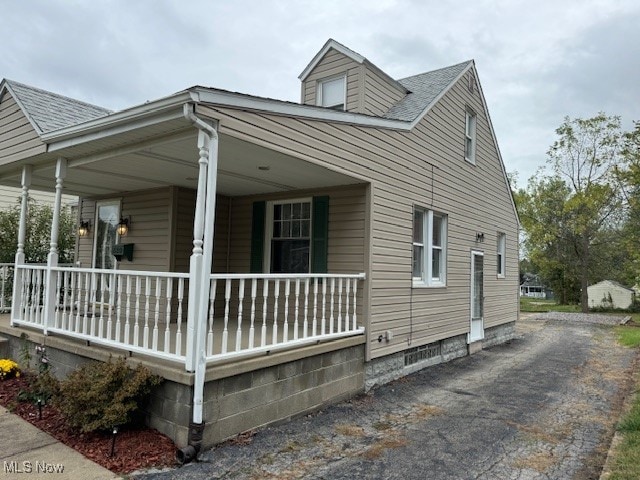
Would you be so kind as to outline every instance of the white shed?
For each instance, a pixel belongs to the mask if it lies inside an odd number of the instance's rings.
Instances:
[[[633,303],[635,295],[634,290],[626,287],[614,281],[608,280],[604,280],[588,287],[589,307],[606,307],[622,309],[628,309]]]

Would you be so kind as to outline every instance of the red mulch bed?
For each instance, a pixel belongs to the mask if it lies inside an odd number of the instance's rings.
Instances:
[[[63,443],[79,452],[91,460],[116,473],[125,474],[140,469],[175,465],[175,446],[171,439],[153,429],[145,427],[122,430],[117,434],[114,455],[111,457],[112,435],[107,433],[82,433],[67,426],[62,415],[51,405],[43,406],[40,420],[38,406],[30,402],[17,402],[18,393],[25,388],[25,381],[23,377],[0,380],[0,404],[42,430],[48,433]]]

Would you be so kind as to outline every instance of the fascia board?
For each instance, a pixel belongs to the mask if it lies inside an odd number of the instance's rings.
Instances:
[[[325,44],[321,50],[316,54],[312,60],[298,77],[302,81],[304,81],[328,51],[332,48],[334,49],[358,63],[361,64],[365,61],[365,57],[351,50],[332,39],[330,39]]]
[[[198,99],[201,103],[205,103],[228,107],[260,111],[280,115],[305,118],[322,121],[352,124],[356,125],[402,130],[409,130],[411,125],[407,122],[376,117],[369,117],[364,115],[338,111],[299,104],[288,103],[239,95],[227,92],[198,90]]]
[[[119,133],[175,118],[176,112],[170,112],[178,107],[182,116],[182,105],[186,102],[195,101],[191,92],[183,92],[175,95],[134,107],[86,122],[57,130],[41,135],[42,140],[50,144],[50,149],[57,150],[59,146],[67,142],[67,146],[73,145]],[[82,137],[86,140],[78,140]],[[74,138],[79,141],[73,142]]]
[[[494,128],[492,123],[487,104],[482,88],[477,71],[475,67],[475,62],[472,61],[471,67],[473,71],[474,77],[481,97],[485,115],[490,129],[491,135],[500,163],[506,187],[507,187],[509,195],[519,229],[521,224],[520,219],[511,188],[508,178],[505,165],[500,150]],[[469,69],[465,69],[466,72]]]

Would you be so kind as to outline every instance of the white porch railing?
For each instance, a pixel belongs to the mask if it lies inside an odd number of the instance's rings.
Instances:
[[[12,323],[38,328],[48,333],[76,338],[125,351],[140,353],[184,364],[186,360],[189,275],[184,273],[150,272],[59,267],[51,267],[51,277],[55,283],[56,300],[52,318],[44,318],[47,266],[26,264],[17,266],[19,280],[17,302],[12,311]],[[206,359],[211,363],[314,343],[319,341],[361,334],[365,329],[358,325],[357,313],[361,300],[363,274],[349,275],[312,274],[306,275],[237,274],[215,274],[210,277],[209,299],[206,314]]]
[[[355,335],[364,333],[364,328],[358,325],[357,313],[360,300],[359,292],[363,289],[359,285],[365,278],[364,274],[347,275],[339,274],[225,274],[210,276],[209,307],[207,323],[207,361],[211,363],[262,352],[272,351],[315,343],[319,341]]]

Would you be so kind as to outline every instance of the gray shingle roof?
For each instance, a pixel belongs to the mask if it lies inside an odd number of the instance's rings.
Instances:
[[[13,81],[5,80],[7,85],[40,134],[45,133],[81,123],[110,114],[113,111],[50,92]]]
[[[452,81],[472,63],[472,61],[467,61],[455,65],[398,80],[400,84],[411,92],[389,109],[384,118],[406,121],[413,121],[450,85]]]

